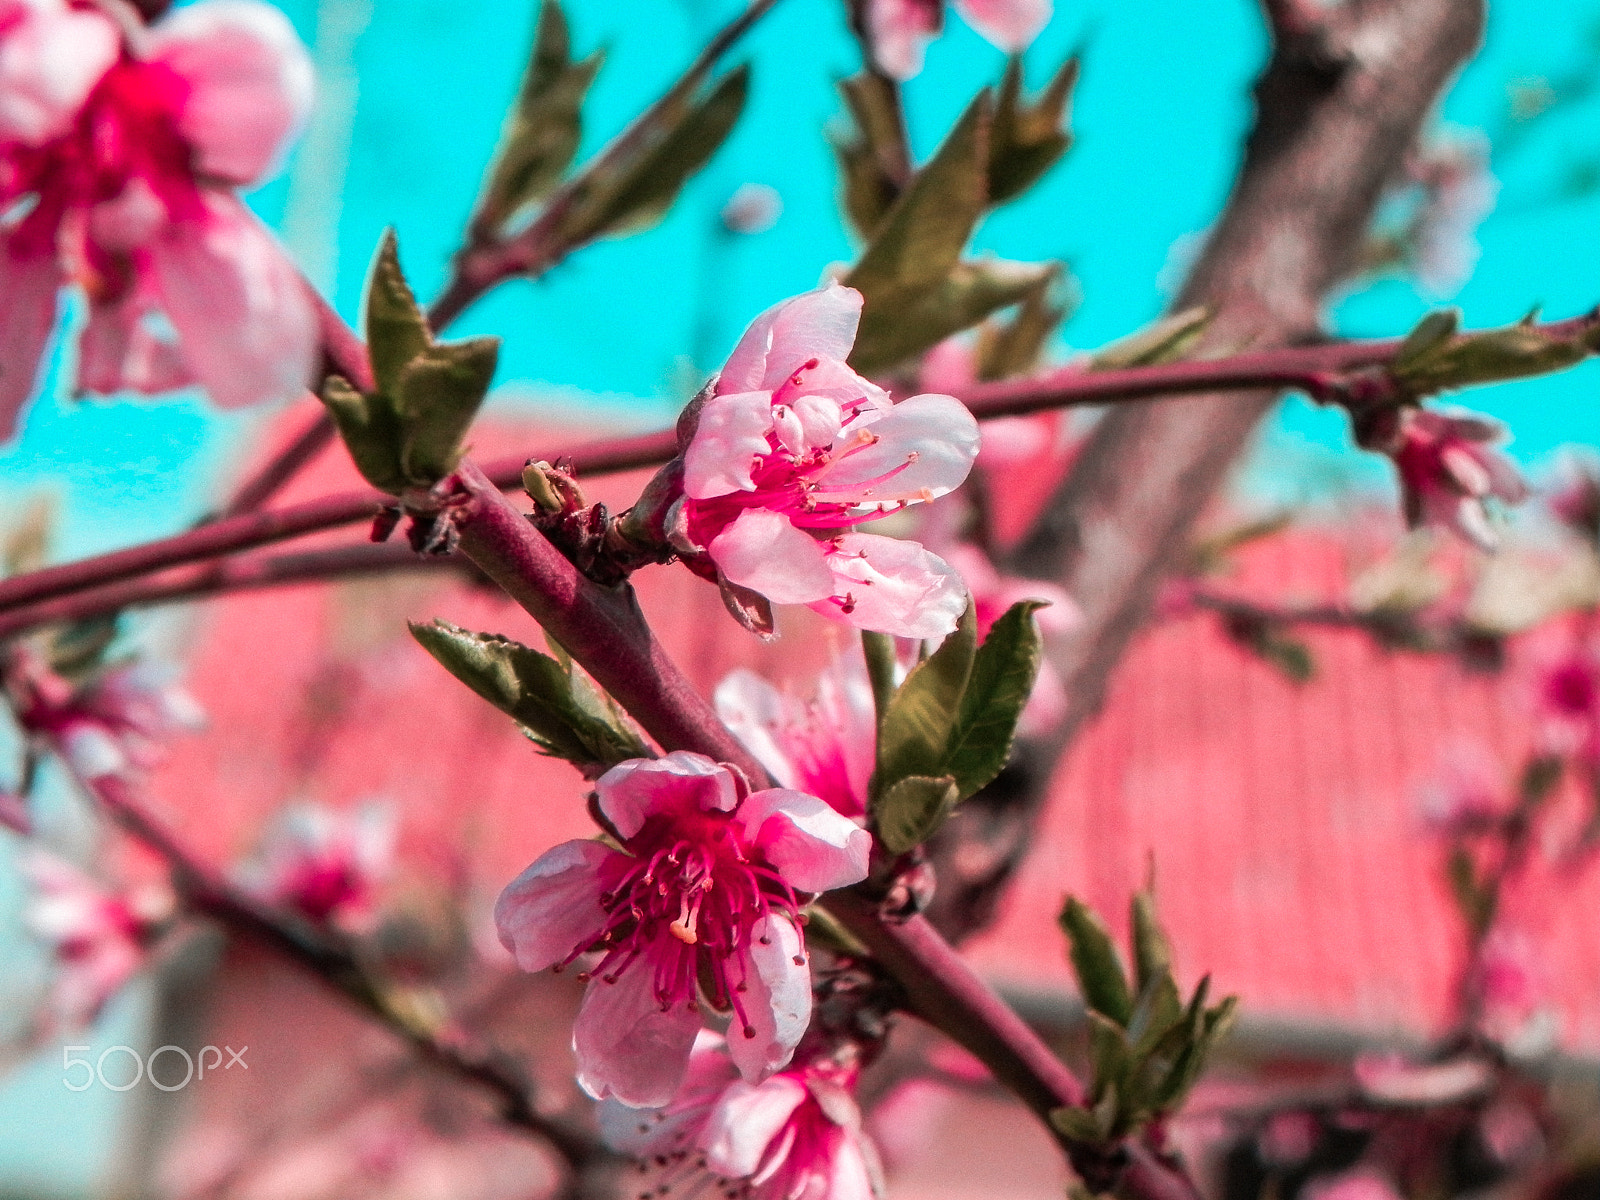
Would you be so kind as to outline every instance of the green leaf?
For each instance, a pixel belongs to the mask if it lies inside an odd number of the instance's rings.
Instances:
[[[1519,781],[1519,794],[1522,805],[1531,807],[1542,804],[1559,782],[1564,771],[1564,759],[1557,755],[1542,754],[1532,758],[1527,762]]]
[[[1026,191],[1057,163],[1073,143],[1066,125],[1067,106],[1079,74],[1079,58],[1075,55],[1069,57],[1034,103],[1028,103],[1023,96],[1022,57],[1011,57],[1001,84],[990,141],[988,168],[989,203],[999,205]]]
[[[1428,314],[1409,335],[1389,367],[1391,376],[1414,397],[1474,385],[1532,376],[1569,368],[1593,354],[1600,343],[1600,325],[1566,338],[1535,325],[1532,316],[1509,327],[1476,333],[1459,334],[1459,313],[1452,308]]]
[[[873,815],[878,838],[890,853],[903,854],[925,841],[943,824],[960,798],[955,781],[949,775],[934,778],[918,776],[902,777],[886,790],[873,807]]]
[[[1406,370],[1442,349],[1458,332],[1462,315],[1459,309],[1451,307],[1432,311],[1425,315],[1405,338],[1391,363],[1391,369],[1398,371]]]
[[[1018,721],[1031,694],[1041,662],[1042,640],[1032,614],[1046,603],[1028,599],[1013,605],[993,624],[986,639],[977,650],[941,764],[956,780],[963,800],[971,796],[998,776],[1010,757]]]
[[[862,631],[861,636],[863,651],[874,700],[874,709],[877,720],[881,722],[890,705],[895,689],[895,677],[897,666],[897,657],[894,639],[891,635],[869,631]]]
[[[1091,359],[1091,367],[1099,371],[1159,365],[1180,359],[1191,350],[1212,320],[1212,311],[1203,307],[1194,307],[1164,318],[1145,328],[1096,352]]]
[[[499,635],[475,633],[440,620],[431,624],[413,623],[409,626],[415,639],[442,665],[484,699],[514,718],[545,752],[583,767],[610,766],[629,758],[650,757],[650,749],[617,709],[597,694],[591,685],[559,661]]]
[[[1063,1106],[1051,1110],[1049,1114],[1051,1124],[1067,1141],[1087,1145],[1097,1145],[1101,1140],[1100,1127],[1095,1115],[1090,1109],[1074,1106]]]
[[[1104,1095],[1108,1088],[1120,1087],[1132,1065],[1132,1061],[1126,1033],[1122,1026],[1103,1014],[1091,1010],[1086,1013],[1088,1027],[1090,1060],[1093,1070],[1091,1096],[1096,1097]]]
[[[574,206],[574,214],[562,231],[572,245],[599,237],[635,232],[658,222],[670,208],[688,179],[703,167],[727,139],[741,115],[748,95],[750,68],[743,64],[720,79],[703,101],[689,106],[645,152],[635,157],[614,174],[602,174]]]
[[[914,668],[894,694],[880,724],[876,768],[872,783],[875,796],[881,796],[899,780],[912,776],[938,776],[945,773],[942,766],[976,654],[976,618],[970,602],[956,630],[947,637],[938,650]]]
[[[432,344],[432,337],[426,320],[403,274],[398,257],[397,241],[393,229],[386,229],[383,235],[369,275],[365,301],[365,325],[369,353],[378,392],[393,395],[398,387],[403,368]]]
[[[1038,366],[1046,343],[1068,314],[1068,305],[1053,298],[1061,279],[1061,269],[1053,264],[1051,275],[1025,296],[1012,319],[1003,323],[987,322],[980,331],[976,355],[977,375],[983,381],[1001,380],[1026,373]]]
[[[1078,899],[1069,896],[1059,920],[1071,943],[1071,960],[1085,1001],[1089,1008],[1126,1027],[1131,1017],[1133,1005],[1122,964],[1108,932],[1099,917]]]
[[[882,223],[881,228],[845,283],[863,292],[867,310],[890,303],[895,293],[938,285],[955,266],[987,203],[986,169],[988,132],[993,110],[993,99],[986,90],[973,101],[931,160],[919,172]]]
[[[1170,946],[1155,914],[1153,894],[1146,889],[1134,894],[1131,904],[1131,925],[1137,985],[1141,991],[1149,987],[1152,980],[1162,977],[1170,977],[1172,960]]]
[[[1497,905],[1497,897],[1494,890],[1481,881],[1471,854],[1463,846],[1457,846],[1451,853],[1447,866],[1448,879],[1459,910],[1471,930],[1480,934],[1490,927]]]
[[[395,496],[406,489],[408,482],[397,461],[396,448],[402,439],[401,426],[390,405],[383,397],[359,392],[340,376],[330,376],[325,379],[321,392],[321,398],[333,417],[355,466],[366,481],[376,488]]]
[[[400,447],[401,471],[412,484],[427,488],[454,470],[462,454],[462,441],[485,397],[497,365],[499,342],[496,338],[481,337],[429,349],[404,367],[394,397],[395,407],[405,428]]]
[[[865,72],[840,81],[839,86],[855,125],[854,133],[833,141],[844,183],[843,205],[845,213],[860,236],[869,240],[879,228],[901,192],[901,173],[892,168],[903,165],[905,155],[904,134],[897,85],[877,73]]]
[[[1127,1025],[1127,1034],[1136,1060],[1148,1057],[1165,1037],[1184,1019],[1185,1011],[1175,983],[1170,974],[1162,974],[1153,979],[1141,989]]]

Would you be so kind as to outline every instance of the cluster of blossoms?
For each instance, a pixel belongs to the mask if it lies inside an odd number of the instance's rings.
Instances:
[[[858,882],[866,876],[871,835],[814,796],[782,788],[752,791],[738,770],[681,750],[655,760],[631,760],[614,767],[596,782],[596,809],[617,844],[587,840],[568,841],[545,853],[503,891],[494,913],[501,940],[524,971],[566,966],[592,950],[600,957],[586,972],[588,984],[573,1033],[579,1081],[590,1094],[640,1108],[668,1104],[678,1092],[701,1021],[699,998],[702,982],[713,1006],[732,1012],[731,1058],[744,1078],[757,1083],[788,1063],[811,1018],[811,981],[800,920],[803,897]]]
[[[926,45],[941,32],[944,16],[944,0],[854,0],[861,8],[860,22],[866,32],[877,66],[888,75],[903,82],[921,72]],[[955,0],[955,6],[965,20],[987,40],[1009,53],[1018,53],[1032,43],[1048,22],[1053,10],[1052,0]]]
[[[832,284],[772,307],[751,325],[732,354],[711,395],[685,416],[689,436],[682,457],[683,494],[666,517],[670,538],[688,566],[709,578],[779,604],[802,604],[863,629],[916,638],[942,637],[954,629],[966,604],[966,588],[953,568],[915,542],[854,532],[854,525],[947,493],[966,480],[980,441],[975,419],[953,396],[919,395],[897,403],[846,365],[860,317],[862,298],[855,290]]]
[[[314,299],[288,258],[234,192],[267,176],[310,110],[313,77],[308,57],[282,13],[254,0],[214,0],[175,10],[150,28],[119,25],[105,8],[62,0],[0,0],[0,305],[0,437],[8,436],[33,389],[53,329],[59,289],[75,283],[89,301],[77,362],[77,389],[87,393],[159,392],[199,382],[219,405],[236,406],[291,395],[305,387],[314,367],[318,320]]]

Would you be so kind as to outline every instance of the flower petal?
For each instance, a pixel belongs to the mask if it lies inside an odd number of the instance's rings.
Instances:
[[[241,185],[257,182],[269,173],[309,115],[315,90],[311,60],[289,21],[277,8],[250,0],[209,0],[176,10],[159,22],[151,32],[151,59],[168,66],[190,86],[178,114],[179,129],[195,149],[197,171]]]
[[[95,9],[70,7],[59,0],[5,0],[0,10],[0,126],[0,140],[13,140],[37,146],[66,133],[74,124],[87,97],[120,53],[120,39],[115,23]]]
[[[710,542],[706,550],[723,575],[732,582],[752,590],[779,604],[806,603],[820,600],[832,594],[833,578],[826,563],[823,545],[802,530],[796,528],[781,514],[765,509],[751,509],[744,512]]]
[[[852,607],[847,613],[831,600],[810,605],[814,610],[862,629],[921,639],[945,636],[955,629],[967,602],[967,590],[958,572],[916,542],[848,532],[834,539],[826,561],[834,576],[834,595],[848,598]]]
[[[602,1140],[612,1149],[636,1159],[650,1159],[686,1145],[703,1125],[707,1115],[727,1087],[739,1077],[727,1053],[722,1035],[703,1029],[696,1036],[684,1079],[670,1105],[654,1110],[643,1110],[609,1099],[599,1105],[598,1119]]]
[[[750,838],[788,883],[798,891],[820,893],[857,882],[866,877],[872,840],[871,835],[818,797],[777,787],[750,794],[736,813]]]
[[[740,999],[750,1026],[746,1029],[731,1028],[728,1035],[729,1052],[744,1079],[758,1082],[787,1064],[809,1023],[812,1000],[810,973],[803,956],[803,943],[797,928],[787,917],[774,913],[760,919],[751,926],[749,943],[741,955],[745,988]]]
[[[993,45],[1009,53],[1018,53],[1030,45],[1049,22],[1053,9],[1052,0],[955,0],[956,7],[966,21]]]
[[[772,453],[768,433],[774,424],[770,392],[748,391],[733,394],[713,396],[701,407],[695,433],[684,455],[684,490],[689,497],[702,499],[753,489],[752,472],[757,458]]]
[[[681,811],[732,811],[739,801],[735,779],[726,767],[703,755],[685,751],[674,751],[659,759],[632,759],[619,764],[602,775],[596,785],[600,810],[624,839],[637,835],[652,814]]]
[[[897,404],[884,416],[847,425],[843,437],[870,431],[877,441],[839,456],[834,465],[816,476],[816,498],[867,504],[938,498],[965,481],[977,456],[980,439],[977,422],[961,402],[950,396],[919,395]]]
[[[113,303],[90,303],[88,322],[79,340],[75,389],[82,394],[106,396],[128,391],[149,395],[190,387],[195,381],[177,345],[159,338],[149,324],[149,314],[134,296]]]
[[[719,717],[780,784],[790,787],[795,786],[795,770],[776,735],[786,722],[786,712],[782,695],[769,683],[748,669],[738,668],[723,679],[714,692],[713,701]]]
[[[729,1085],[709,1114],[696,1144],[704,1151],[708,1168],[716,1175],[729,1179],[741,1179],[753,1175],[763,1164],[768,1148],[807,1097],[806,1087],[800,1080],[788,1075],[778,1075],[756,1084],[737,1079]]]
[[[566,959],[575,951],[587,947],[599,936],[608,918],[599,901],[603,888],[599,871],[609,859],[620,857],[618,852],[595,840],[573,840],[558,845],[539,857],[502,891],[493,911],[500,942],[511,952],[522,970],[535,973]]]
[[[728,359],[716,388],[719,394],[761,390],[770,392],[797,368],[812,358],[846,359],[853,345],[863,302],[859,292],[832,282],[826,286],[779,303],[766,311],[751,324]]]
[[[18,415],[37,389],[45,355],[56,320],[57,296],[63,280],[57,262],[52,255],[16,255],[8,243],[0,243],[0,441],[8,440],[16,430]]]
[[[158,301],[178,333],[184,357],[218,406],[230,408],[289,397],[305,390],[311,380],[318,342],[318,318],[308,288],[282,248],[236,197],[207,193],[205,215],[198,220],[174,223],[148,247]]]
[[[684,1078],[690,1052],[701,1024],[700,1014],[694,1005],[674,1005],[664,1012],[653,991],[653,974],[647,962],[637,961],[612,982],[598,976],[590,981],[574,1025],[573,1044],[577,1059],[577,1078],[581,1087],[595,1100],[611,1097],[632,1108],[662,1107],[672,1100]]]
[[[882,70],[896,80],[905,81],[917,75],[922,69],[926,44],[939,33],[942,25],[942,0],[868,0],[867,17],[874,59]]]

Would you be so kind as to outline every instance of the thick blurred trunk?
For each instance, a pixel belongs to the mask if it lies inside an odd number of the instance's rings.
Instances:
[[[1266,7],[1288,17],[1255,89],[1257,113],[1232,196],[1175,307],[1208,306],[1215,314],[1200,353],[1279,346],[1316,338],[1324,296],[1353,271],[1384,187],[1397,178],[1445,86],[1480,41],[1484,16],[1482,0],[1353,0],[1326,10],[1279,1]],[[1019,861],[1057,763],[1083,725],[1101,706],[1113,670],[1151,611],[1160,583],[1189,543],[1193,526],[1277,397],[1271,392],[1235,392],[1116,406],[1105,416],[1037,523],[1004,564],[1011,574],[1061,581],[1083,610],[1083,622],[1050,650],[1069,697],[1069,713],[1049,737],[1022,748],[1006,776],[963,808],[934,851],[940,884],[932,917],[958,939],[987,923],[999,891]]]

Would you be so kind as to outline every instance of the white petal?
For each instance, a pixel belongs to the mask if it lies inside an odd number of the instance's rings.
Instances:
[[[836,548],[826,559],[834,575],[834,595],[848,596],[854,606],[847,614],[832,602],[811,605],[816,611],[863,629],[920,639],[942,637],[954,630],[966,606],[968,593],[959,573],[918,543],[873,535],[848,533],[833,540]]]
[[[708,1166],[713,1173],[728,1179],[741,1179],[753,1175],[762,1165],[769,1146],[807,1097],[806,1087],[797,1079],[788,1075],[777,1075],[757,1085],[739,1079],[730,1084],[709,1114],[697,1144],[705,1153]]]
[[[795,787],[795,770],[775,736],[786,720],[783,697],[772,685],[748,669],[740,668],[728,674],[716,688],[713,699],[719,717],[779,783],[786,787]]]
[[[495,906],[494,919],[501,943],[512,953],[522,971],[537,972],[561,961],[595,941],[608,919],[598,900],[603,889],[598,873],[603,863],[620,853],[593,840],[572,840],[556,846],[538,858],[504,889]]]
[[[0,8],[0,138],[36,146],[67,133],[75,122],[88,95],[118,57],[121,41],[115,25],[101,11],[69,7],[60,0],[7,0]]]
[[[1052,0],[955,0],[956,7],[966,21],[993,45],[1009,53],[1017,53],[1029,46],[1048,23],[1052,14]]]
[[[639,1108],[662,1107],[670,1102],[680,1087],[701,1020],[695,1007],[681,1003],[664,1012],[653,994],[653,974],[647,961],[638,960],[612,984],[598,976],[589,983],[574,1027],[573,1044],[577,1059],[577,1078],[581,1087],[594,1099],[613,1097],[626,1106]]]
[[[771,391],[799,366],[811,358],[846,359],[854,342],[862,304],[860,292],[831,282],[825,286],[777,304],[757,318],[742,337],[723,370],[717,389],[723,393],[758,390]]]
[[[738,802],[737,786],[728,769],[706,756],[686,751],[675,751],[661,758],[628,760],[607,771],[596,784],[600,810],[624,839],[636,835],[651,815],[681,811],[732,811]]]
[[[799,891],[819,893],[856,883],[866,877],[871,846],[871,835],[818,797],[785,789],[768,789],[750,794],[736,814],[748,834],[788,884]]]
[[[179,129],[195,149],[198,171],[238,184],[251,184],[269,174],[309,115],[314,93],[313,69],[308,54],[288,20],[277,8],[250,0],[211,0],[175,10],[155,26],[151,34],[151,58],[168,66],[190,86],[178,115]]]
[[[870,431],[876,442],[844,455],[817,477],[817,498],[869,503],[935,498],[951,491],[966,479],[977,456],[980,438],[976,420],[960,401],[948,396],[921,395],[897,404],[886,414],[851,423],[840,436],[843,440],[860,431]]]
[[[821,543],[777,513],[759,508],[745,511],[709,543],[708,552],[723,575],[732,582],[752,590],[779,604],[808,603],[831,595],[832,579]]]
[[[812,999],[809,966],[802,961],[803,945],[798,929],[784,916],[773,914],[759,920],[752,926],[749,944],[739,956],[747,989],[740,997],[751,1030],[739,1029],[737,1019],[728,1034],[729,1052],[745,1080],[760,1081],[787,1064],[809,1023]]]
[[[688,496],[699,500],[753,488],[752,473],[756,459],[772,452],[768,434],[774,424],[770,393],[762,391],[713,396],[702,405],[695,433],[684,455],[684,489]]]

